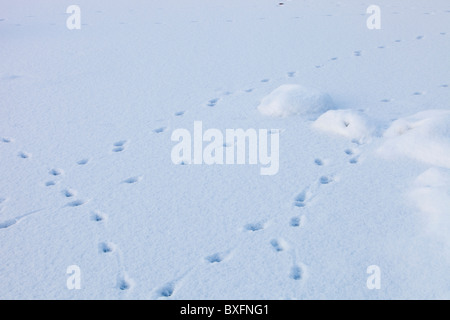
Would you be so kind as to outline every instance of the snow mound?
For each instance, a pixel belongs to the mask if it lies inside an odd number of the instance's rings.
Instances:
[[[374,127],[363,113],[353,110],[329,110],[318,118],[313,124],[313,127],[322,131],[333,134],[340,135],[361,143],[370,137],[374,131]]]
[[[320,114],[328,110],[333,109],[333,103],[330,96],[315,89],[308,88],[294,84],[285,84],[272,91],[269,95],[263,98],[260,104],[257,108],[261,114],[274,117],[285,117],[293,115],[299,115],[306,116],[309,118],[315,118]]]
[[[424,214],[424,218],[429,229],[429,232],[440,238],[445,240],[450,245],[450,236],[449,232],[450,228],[450,170],[439,168],[431,168],[420,175],[415,181],[413,190],[410,193],[410,197],[420,211]]]
[[[446,110],[432,110],[420,112],[409,117],[396,120],[392,124],[384,133],[386,141],[378,150],[381,155],[387,158],[393,158],[401,156],[406,156],[432,165],[450,169],[450,111]]]

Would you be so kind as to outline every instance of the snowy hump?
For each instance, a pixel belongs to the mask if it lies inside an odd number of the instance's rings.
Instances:
[[[414,183],[412,191],[410,193],[410,199],[423,214],[429,230],[429,232],[441,238],[450,245],[450,233],[448,232],[450,229],[450,213],[448,208],[450,208],[450,170],[441,168],[430,168],[419,176]]]
[[[450,111],[446,110],[431,110],[421,112],[409,117],[396,120],[391,125],[384,134],[386,141],[378,150],[381,155],[387,158],[391,158],[401,156],[406,156],[426,163],[444,168],[450,168]]]
[[[314,118],[324,112],[333,108],[333,104],[330,96],[315,89],[306,88],[302,86],[293,84],[285,84],[287,85],[282,85],[273,91],[267,96],[263,98],[258,108],[260,113],[267,116],[278,117],[285,117],[293,115],[299,115],[306,116],[309,118]]]
[[[313,124],[313,127],[320,130],[328,133],[342,136],[362,143],[371,136],[374,131],[375,126],[371,124],[366,116],[361,112],[350,110],[329,110],[318,118]]]

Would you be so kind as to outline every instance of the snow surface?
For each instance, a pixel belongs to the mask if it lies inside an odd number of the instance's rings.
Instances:
[[[66,29],[67,7],[74,3],[51,0],[33,1],[20,0],[0,2],[0,210],[0,299],[399,299],[450,298],[450,194],[450,113],[450,3],[446,0],[422,1],[380,0],[381,30],[368,30],[366,9],[374,3],[365,1],[307,0],[288,1],[254,0],[78,1],[81,11],[81,30]],[[192,132],[195,121],[202,121],[205,128],[278,130],[280,142],[279,173],[273,176],[261,176],[256,165],[181,165],[171,162],[171,133],[180,127]],[[375,265],[381,269],[381,289],[367,289],[367,267]],[[67,289],[68,266],[80,266],[81,290]]]
[[[307,88],[299,85],[291,84],[286,84],[279,87],[262,99],[261,103],[258,107],[258,110],[264,115],[276,117],[285,117],[293,115],[302,115],[310,118],[318,115],[334,107],[330,97],[326,94],[322,93],[316,89]]]

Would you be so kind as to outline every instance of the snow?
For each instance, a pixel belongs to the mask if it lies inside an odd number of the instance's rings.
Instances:
[[[356,142],[361,143],[371,137],[374,132],[375,127],[363,114],[353,110],[331,110],[321,115],[313,124],[313,127],[325,132],[332,134],[340,135]]]
[[[423,215],[422,219],[427,227],[427,230],[430,235],[440,238],[447,243],[450,243],[450,235],[448,231],[450,230],[450,171],[445,169],[432,167],[417,177],[410,192],[410,198]]]
[[[445,168],[450,168],[450,110],[428,110],[394,121],[384,134],[385,142],[379,150],[379,153],[386,157],[391,157],[406,156],[428,164]]]
[[[284,84],[273,91],[267,96],[263,98],[258,108],[261,114],[274,117],[285,117],[295,115],[299,115],[313,117],[318,115],[332,108],[334,106],[330,96],[315,89],[307,88],[303,86],[292,84]]]
[[[307,0],[278,1],[264,0],[185,0],[112,2],[80,0],[81,30],[68,30],[66,25],[68,5],[55,0],[29,1],[21,0],[0,3],[0,181],[0,299],[449,299],[450,240],[449,236],[450,122],[450,5],[447,0],[423,1],[380,0],[381,30],[367,29],[367,8],[374,3],[361,1]],[[265,130],[280,140],[276,175],[260,175],[260,166],[247,163],[231,165],[174,163],[170,155],[176,143],[170,139],[176,129],[192,131],[196,121],[223,134],[228,130]],[[372,290],[367,287],[369,265],[380,267],[381,288]],[[80,289],[69,289],[70,270],[80,270]],[[226,142],[220,148],[235,148],[235,143]]]

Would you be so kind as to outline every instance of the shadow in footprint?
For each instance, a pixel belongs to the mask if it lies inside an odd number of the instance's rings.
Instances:
[[[103,242],[99,244],[99,252],[102,253],[110,253],[114,251],[114,245],[110,243]]]
[[[158,295],[161,297],[165,297],[167,298],[172,296],[175,290],[175,285],[172,281],[171,283],[168,283],[162,287],[158,290]]]
[[[89,161],[89,159],[83,159],[76,162],[78,163],[76,164],[81,165],[86,165]]]
[[[324,164],[324,162],[320,159],[318,158],[314,160],[314,163],[319,166],[323,166]]]
[[[210,263],[218,263],[222,262],[225,258],[225,255],[221,253],[215,253],[211,255],[206,257],[205,260],[209,262]]]
[[[20,152],[19,151],[18,156],[23,159],[27,159],[31,157],[31,154],[24,152]]]
[[[132,285],[130,281],[125,278],[120,278],[117,285],[119,290],[124,291],[128,290],[130,289]]]
[[[83,205],[88,201],[80,200],[76,200],[71,202],[66,205],[68,207],[78,207]]]
[[[212,107],[214,107],[217,103],[219,100],[218,98],[214,98],[214,99],[209,100],[207,106]]]
[[[161,128],[154,129],[153,132],[156,133],[161,133],[165,131],[166,127],[159,127]]]
[[[143,179],[142,178],[141,176],[137,176],[135,177],[131,177],[123,181],[123,183],[129,184],[133,184],[138,182]]]
[[[60,169],[53,169],[49,171],[49,174],[55,176],[57,176],[62,175],[63,171]]]
[[[302,224],[302,219],[303,218],[295,216],[297,217],[292,217],[290,220],[289,225],[292,227],[300,227]]]
[[[289,275],[291,279],[296,280],[301,280],[303,276],[303,271],[301,267],[297,265],[294,265],[291,269],[290,275]]]
[[[333,182],[333,178],[328,176],[321,176],[319,180],[320,184],[328,184],[332,182]]]
[[[105,220],[106,219],[106,215],[98,211],[95,211],[91,213],[91,220],[96,222],[100,222]]]
[[[276,252],[280,252],[284,250],[285,249],[285,245],[283,241],[282,240],[272,239],[270,242],[271,245]]]
[[[74,190],[68,189],[66,189],[62,191],[63,195],[68,198],[72,197],[76,195],[76,192]]]
[[[264,223],[262,222],[258,222],[256,223],[250,223],[244,226],[244,230],[253,232],[258,231],[264,229]]]

